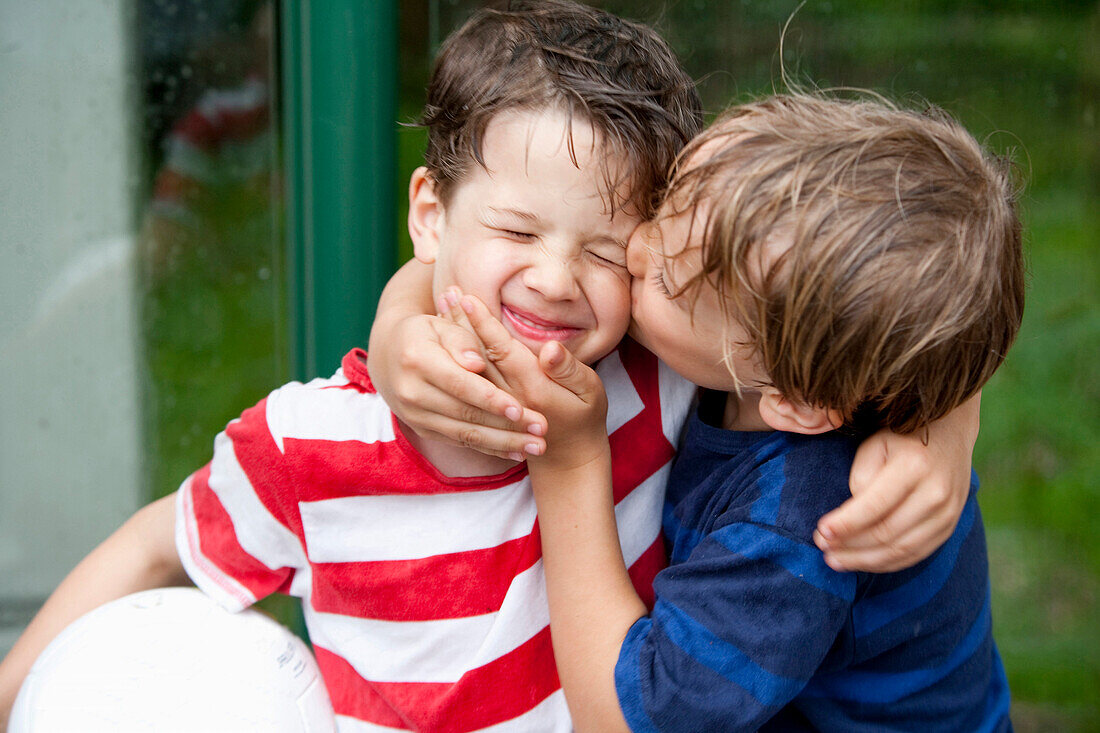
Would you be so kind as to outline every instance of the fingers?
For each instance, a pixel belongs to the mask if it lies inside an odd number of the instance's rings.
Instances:
[[[494,455],[523,451],[526,444],[534,438],[534,444],[542,448],[548,423],[543,415],[525,407],[513,396],[492,383],[482,375],[471,373],[454,362],[444,349],[435,343],[425,342],[415,355],[416,363],[402,364],[403,376],[394,382],[391,392],[387,393],[387,401],[402,420],[418,434],[456,444],[463,444]],[[437,329],[437,333],[461,330],[454,327],[447,329]],[[466,338],[475,339],[472,333],[466,332]],[[425,364],[435,365],[430,369],[424,369]],[[482,431],[475,429],[482,426],[488,430]],[[485,366],[479,353],[477,359]]]
[[[402,413],[398,415],[402,420],[411,424],[420,432],[421,425],[430,429],[434,429],[430,422],[432,415],[501,430],[519,432],[538,436],[545,433],[542,415],[534,411],[515,407],[513,398],[482,377],[466,373],[443,389],[431,383],[418,383],[415,391],[407,390],[402,392]]]
[[[370,356],[371,375],[377,390],[404,425],[418,435],[472,448],[494,455],[516,458],[517,453],[539,454],[545,448],[546,418],[535,410],[527,409],[516,398],[475,371],[485,371],[488,365],[481,353],[480,341],[472,331],[443,318],[425,315],[406,318]]]
[[[445,324],[451,324],[451,328],[437,327],[437,339],[451,359],[465,365],[469,371],[479,372],[480,376],[472,379],[469,373],[450,373],[446,384],[436,384],[442,389],[468,403],[515,423],[531,435],[542,436],[546,434],[546,418],[536,411],[525,408],[507,389],[509,385],[496,366],[485,354],[485,348],[459,303],[460,293],[452,287],[436,303]],[[474,417],[469,421],[495,426],[481,417]],[[484,311],[483,317],[496,321]],[[510,339],[510,335],[504,330],[505,338]],[[506,427],[497,423],[496,427]]]
[[[412,381],[413,385],[424,385],[415,395],[407,389],[401,392],[400,396],[407,409],[412,405],[429,409],[434,408],[452,417],[496,427],[516,427],[499,422],[496,418],[517,424],[521,430],[542,430],[543,435],[545,431],[545,421],[540,415],[524,408],[516,398],[491,382],[486,374],[475,374],[454,364],[449,357],[445,360],[437,360],[442,366],[438,370],[424,376],[424,382]],[[487,365],[482,362],[483,372]],[[424,348],[439,348],[430,346]]]
[[[417,386],[415,392],[400,389],[402,403],[401,420],[419,435],[450,443],[474,448],[482,452],[501,456],[517,452],[538,455],[544,450],[547,424],[544,415],[529,409],[510,406],[502,409],[497,405],[499,397],[506,398],[509,405],[515,402],[513,398],[483,378],[460,370],[459,381],[442,390],[430,383],[414,382]],[[493,405],[491,410],[478,405]],[[533,454],[528,448],[533,446]]]
[[[524,460],[530,456],[539,456],[546,452],[546,438],[512,430],[504,430],[452,419],[436,415],[433,422],[433,430],[417,431],[424,437],[467,448],[472,448],[480,452],[516,461]]]
[[[465,295],[460,298],[460,306],[474,332],[481,341],[484,355],[490,366],[498,369],[507,384],[512,385],[521,382],[524,375],[537,366],[536,358],[526,346],[515,340],[507,330],[488,310],[480,300],[472,296]]]
[[[487,380],[507,391],[509,385],[489,353],[486,345],[471,322],[469,315],[462,306],[462,293],[456,288],[451,287],[441,296],[437,305],[442,316],[467,333],[476,353],[468,353],[463,356],[471,360],[480,360],[482,366],[479,370]],[[479,322],[485,325],[488,320],[497,321],[486,313],[478,314]],[[496,334],[495,339],[498,344],[512,338],[505,330],[503,336]]]
[[[930,512],[917,502],[906,502],[894,513],[864,533],[853,538],[842,546],[825,552],[825,560],[833,569],[843,571],[892,572],[913,566],[937,550],[950,536],[954,529],[956,517],[953,511]]]
[[[550,342],[543,347],[539,355],[539,363],[544,373],[560,385],[579,397],[586,403],[590,404],[598,397],[597,392],[602,393],[602,386],[598,378],[592,370],[578,360],[571,352],[558,342]]]
[[[451,400],[444,410],[442,405],[438,412],[452,421],[469,429],[482,426],[498,433],[506,433],[517,437],[507,441],[513,451],[516,441],[528,441],[536,437],[535,444],[540,446],[544,444],[543,438],[547,432],[547,418],[537,411],[520,405],[513,396],[483,377],[475,376],[476,382],[468,378],[475,375],[468,375],[462,379],[463,387],[441,395],[442,400]],[[475,438],[481,433],[473,432],[474,438],[453,438],[479,449],[492,446],[497,450],[505,449],[480,442]]]
[[[969,491],[955,491],[947,474],[934,471],[927,451],[917,438],[882,433],[869,438],[859,449],[850,479],[853,498],[820,520],[814,539],[825,554],[826,562],[835,569],[886,572],[912,566],[934,552],[952,533]]]
[[[823,517],[818,524],[818,531],[826,542],[841,544],[879,522],[894,511],[911,489],[913,483],[906,473],[907,467],[900,465],[898,461],[889,462],[885,441],[878,433],[863,442],[857,451],[850,476],[850,487],[854,497]]]
[[[486,364],[481,352],[481,345],[476,336],[470,331],[451,321],[453,327],[436,327],[436,332],[439,344],[451,357],[458,364],[468,371],[479,373],[485,369]]]

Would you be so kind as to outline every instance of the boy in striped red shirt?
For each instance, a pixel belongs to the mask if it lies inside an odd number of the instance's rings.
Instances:
[[[521,454],[491,455],[407,432],[372,385],[365,351],[353,350],[333,377],[279,388],[216,436],[213,460],[186,480],[176,494],[146,507],[89,556],[60,586],[2,666],[0,708],[5,716],[17,686],[39,649],[79,612],[138,589],[192,581],[226,608],[239,610],[276,591],[301,597],[311,639],[341,730],[570,730],[572,726],[554,667],[534,501]],[[608,427],[623,457],[616,491],[626,555],[638,592],[645,597],[665,559],[659,533],[664,478],[693,392],[644,349],[623,340],[630,317],[626,241],[650,209],[676,152],[701,128],[701,106],[692,81],[654,30],[575,3],[545,0],[479,12],[445,42],[435,63],[423,123],[430,133],[426,164],[411,175],[409,225],[418,260],[434,263],[437,294],[452,285],[479,295],[529,349],[556,339],[597,367],[617,400]],[[542,446],[540,416],[524,415],[532,451]]]

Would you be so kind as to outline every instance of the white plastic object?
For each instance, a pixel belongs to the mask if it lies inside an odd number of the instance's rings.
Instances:
[[[329,733],[335,730],[335,717],[317,665],[307,646],[283,626],[254,609],[230,614],[195,588],[167,588],[137,593],[107,604],[83,616],[63,631],[38,657],[18,694],[9,723],[9,733],[55,733],[74,731],[270,731],[274,733]]]

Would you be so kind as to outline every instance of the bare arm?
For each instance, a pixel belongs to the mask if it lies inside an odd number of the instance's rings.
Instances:
[[[972,455],[979,428],[980,394],[929,426],[927,445],[919,434],[902,436],[883,430],[867,439],[860,447],[851,471],[850,486],[854,497],[821,519],[815,538],[829,565],[838,570],[860,570],[872,572],[891,572],[915,565],[940,547],[953,532],[969,494]]]
[[[523,454],[543,450],[546,421],[541,415],[525,409],[517,399],[478,374],[486,368],[476,340],[468,331],[434,315],[437,309],[432,302],[432,267],[413,260],[405,264],[390,280],[381,296],[369,343],[371,381],[400,420],[424,437],[473,448],[492,455],[520,460]]]
[[[148,505],[140,510],[77,565],[51,595],[0,665],[0,723],[4,729],[20,685],[38,655],[64,628],[81,616],[105,603],[139,591],[159,587],[190,584],[176,551],[174,542],[175,494]]]
[[[546,457],[532,457],[527,461],[538,510],[554,650],[562,685],[577,731],[628,731],[615,686],[614,672],[625,637],[632,625],[648,611],[632,585],[622,554],[612,498],[611,456],[605,425],[606,405],[598,376],[557,344],[545,348],[540,363],[546,374],[577,398],[568,408],[575,420],[547,406],[554,427],[560,425],[574,437],[571,446],[551,431]]]
[[[613,674],[627,630],[648,611],[632,585],[621,553],[611,495],[611,462],[609,453],[601,460],[571,469],[558,469],[535,458],[529,460],[530,474],[537,501],[555,656],[563,688],[577,731],[629,731],[621,710]]]

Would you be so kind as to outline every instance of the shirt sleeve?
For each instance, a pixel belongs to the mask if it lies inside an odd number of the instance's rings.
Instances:
[[[655,582],[657,601],[652,614],[637,621],[628,631],[614,672],[622,713],[633,731],[755,731],[801,691],[829,651],[848,618],[856,587],[856,576],[830,570],[817,547],[775,526],[735,520],[711,532],[698,544],[686,560],[663,571]]]
[[[270,397],[235,419],[215,440],[212,461],[186,479],[177,493],[176,547],[186,571],[197,586],[228,610],[239,611],[273,592],[288,590],[297,570],[306,566],[305,553],[295,528],[300,528],[292,480],[285,466],[284,455],[269,430],[267,408]]]

